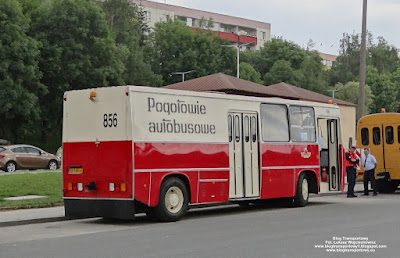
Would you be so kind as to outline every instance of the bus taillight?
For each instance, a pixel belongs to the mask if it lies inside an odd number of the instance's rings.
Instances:
[[[324,166],[321,168],[321,182],[327,182],[327,177],[328,179],[327,172],[327,168],[328,167]]]

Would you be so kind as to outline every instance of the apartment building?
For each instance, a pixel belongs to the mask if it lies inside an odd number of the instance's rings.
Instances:
[[[263,22],[252,20],[226,15],[210,12],[177,6],[163,3],[144,0],[132,0],[144,9],[149,26],[153,28],[156,22],[165,21],[169,19],[177,19],[181,21],[193,30],[195,30],[200,27],[200,21],[203,19],[209,20],[211,18],[213,21],[213,27],[210,29],[222,38],[227,39],[233,44],[240,45],[242,50],[257,50],[264,45],[265,42],[271,40],[271,24]]]
[[[331,69],[333,65],[336,60],[337,56],[335,55],[328,54],[324,53],[319,53],[321,58],[322,58],[322,62],[325,67],[326,70],[330,70]]]

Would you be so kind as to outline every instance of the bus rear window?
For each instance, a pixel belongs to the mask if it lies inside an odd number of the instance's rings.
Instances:
[[[380,145],[381,142],[380,129],[379,127],[374,127],[373,130],[373,141],[374,145]]]
[[[362,145],[367,146],[365,145],[369,145],[369,129],[367,128],[362,128],[361,131],[361,135]]]
[[[393,144],[394,140],[393,126],[392,128],[392,126],[388,126],[385,128],[385,132],[386,142],[388,144]]]

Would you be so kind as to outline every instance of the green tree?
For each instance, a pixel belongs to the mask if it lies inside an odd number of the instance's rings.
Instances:
[[[329,83],[330,85],[334,85],[339,82],[344,84],[350,81],[356,81],[358,77],[359,73],[360,59],[360,38],[359,34],[352,34],[344,33],[343,37],[340,41],[340,46],[339,55],[336,60],[332,68],[328,73]],[[370,35],[368,40],[370,43]]]
[[[291,67],[296,70],[300,69],[303,62],[307,57],[307,53],[297,45],[292,42],[278,38],[273,38],[272,40],[265,43],[262,49],[253,53],[248,53],[244,52],[242,55],[242,60],[249,63],[259,72],[263,75],[269,72],[277,61],[288,61]]]
[[[8,138],[17,143],[20,139],[33,133],[32,126],[39,118],[41,113],[38,103],[39,97],[46,93],[46,87],[40,83],[41,73],[38,66],[40,43],[26,34],[29,30],[29,18],[23,14],[21,5],[15,0],[4,0],[0,2],[0,104],[0,137]]]
[[[382,37],[378,37],[378,43],[372,46],[369,50],[369,64],[377,68],[378,72],[382,73],[383,72],[387,72],[392,73],[396,71],[400,66],[400,62],[399,51],[396,47],[392,46]]]
[[[152,70],[149,60],[146,55],[146,33],[148,33],[148,29],[146,24],[143,10],[131,1],[129,0],[107,0],[102,2],[102,6],[107,16],[111,28],[115,35],[115,41],[124,54],[122,60],[126,69],[123,75],[125,83],[135,85],[139,85],[158,86],[162,85],[162,79],[160,75],[156,75]]]
[[[355,33],[351,34],[352,35],[345,33],[341,41],[340,53],[332,69],[328,73],[328,81],[331,86],[338,82],[345,83],[349,81],[357,81],[359,76],[360,56],[360,35]],[[369,32],[367,43],[367,64],[376,67],[379,73],[386,72],[392,73],[398,68],[400,64],[399,51],[396,47],[392,46],[382,37],[378,37],[378,43],[374,44],[373,35]]]
[[[277,60],[273,65],[269,72],[266,73],[263,78],[265,85],[270,85],[282,82],[288,83],[294,85],[296,85],[298,81],[297,80],[297,75],[295,69],[291,67],[291,63],[289,61],[283,60]]]
[[[346,84],[338,83],[337,83],[333,89],[338,90],[335,95],[335,98],[343,100],[357,105],[358,104],[358,100],[359,82],[353,81],[355,82],[347,82]],[[371,112],[371,108],[373,104],[374,96],[372,93],[371,89],[367,84],[366,87],[366,95],[365,110],[367,115]],[[359,112],[357,106],[357,113]]]
[[[367,84],[371,87],[372,92],[375,97],[372,105],[371,106],[371,111],[374,113],[380,112],[381,108],[385,108],[389,112],[394,112],[398,111],[400,107],[398,99],[399,93],[399,89],[396,83],[396,79],[393,74],[387,72],[383,73],[379,73],[378,69],[372,66],[367,66],[367,76],[366,80]]]
[[[166,22],[157,23],[151,36],[152,56],[152,67],[156,74],[162,75],[165,85],[181,81],[179,76],[173,76],[173,72],[183,72],[193,70],[196,71],[187,75],[187,79],[193,78],[194,76],[199,77],[219,72],[223,72],[231,75],[235,69],[235,61],[236,53],[233,49],[220,47],[228,42],[217,37],[210,31],[201,31],[193,32],[185,25],[178,21],[169,20]]]
[[[269,85],[277,83],[284,82],[313,91],[324,93],[327,86],[323,64],[319,54],[315,51],[301,49],[300,47],[292,42],[278,38],[275,38],[270,41],[265,43],[264,48],[258,51],[248,51],[241,54],[241,60],[250,64],[254,67],[256,71],[263,75],[263,80],[265,85]]]
[[[31,35],[42,42],[43,46],[39,64],[40,70],[44,72],[41,80],[43,84],[47,86],[49,91],[47,95],[39,100],[42,112],[40,125],[42,141],[46,141],[48,135],[61,135],[62,105],[62,96],[65,91],[77,89],[98,87],[112,85],[120,85],[124,83],[122,75],[124,71],[124,66],[121,61],[121,52],[116,45],[104,14],[99,6],[92,1],[78,0],[54,0],[48,4],[44,3],[31,15],[32,23]],[[60,140],[58,137],[58,145]]]
[[[246,80],[254,82],[260,84],[264,83],[262,82],[260,73],[257,72],[250,64],[245,62],[241,62],[240,65],[240,78]]]
[[[326,90],[328,86],[328,84],[325,79],[325,72],[324,67],[322,63],[322,59],[319,55],[319,53],[315,51],[311,51],[304,60],[301,65],[301,68],[297,72],[297,86],[316,92],[323,93],[321,94],[326,94]]]

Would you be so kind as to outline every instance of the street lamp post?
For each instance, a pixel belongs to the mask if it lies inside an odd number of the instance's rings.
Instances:
[[[181,74],[182,76],[182,82],[186,81],[185,80],[185,74],[187,74],[196,71],[194,70],[190,70],[192,71],[180,72],[175,72],[171,74]]]
[[[233,47],[237,49],[237,78],[241,77],[240,76],[240,72],[239,70],[240,62],[239,58],[240,54],[240,47],[248,45],[253,43],[255,42],[251,42],[247,43],[238,45],[223,45],[220,47]]]
[[[332,92],[332,98],[335,98],[335,92],[339,91],[339,89],[331,89],[326,91]]]
[[[359,79],[360,77],[359,86],[359,93],[358,106],[359,112],[357,112],[357,120],[364,116],[365,110],[365,95],[366,73],[366,41],[367,19],[367,0],[363,0],[363,5],[362,26],[361,42],[360,57],[360,62]]]

